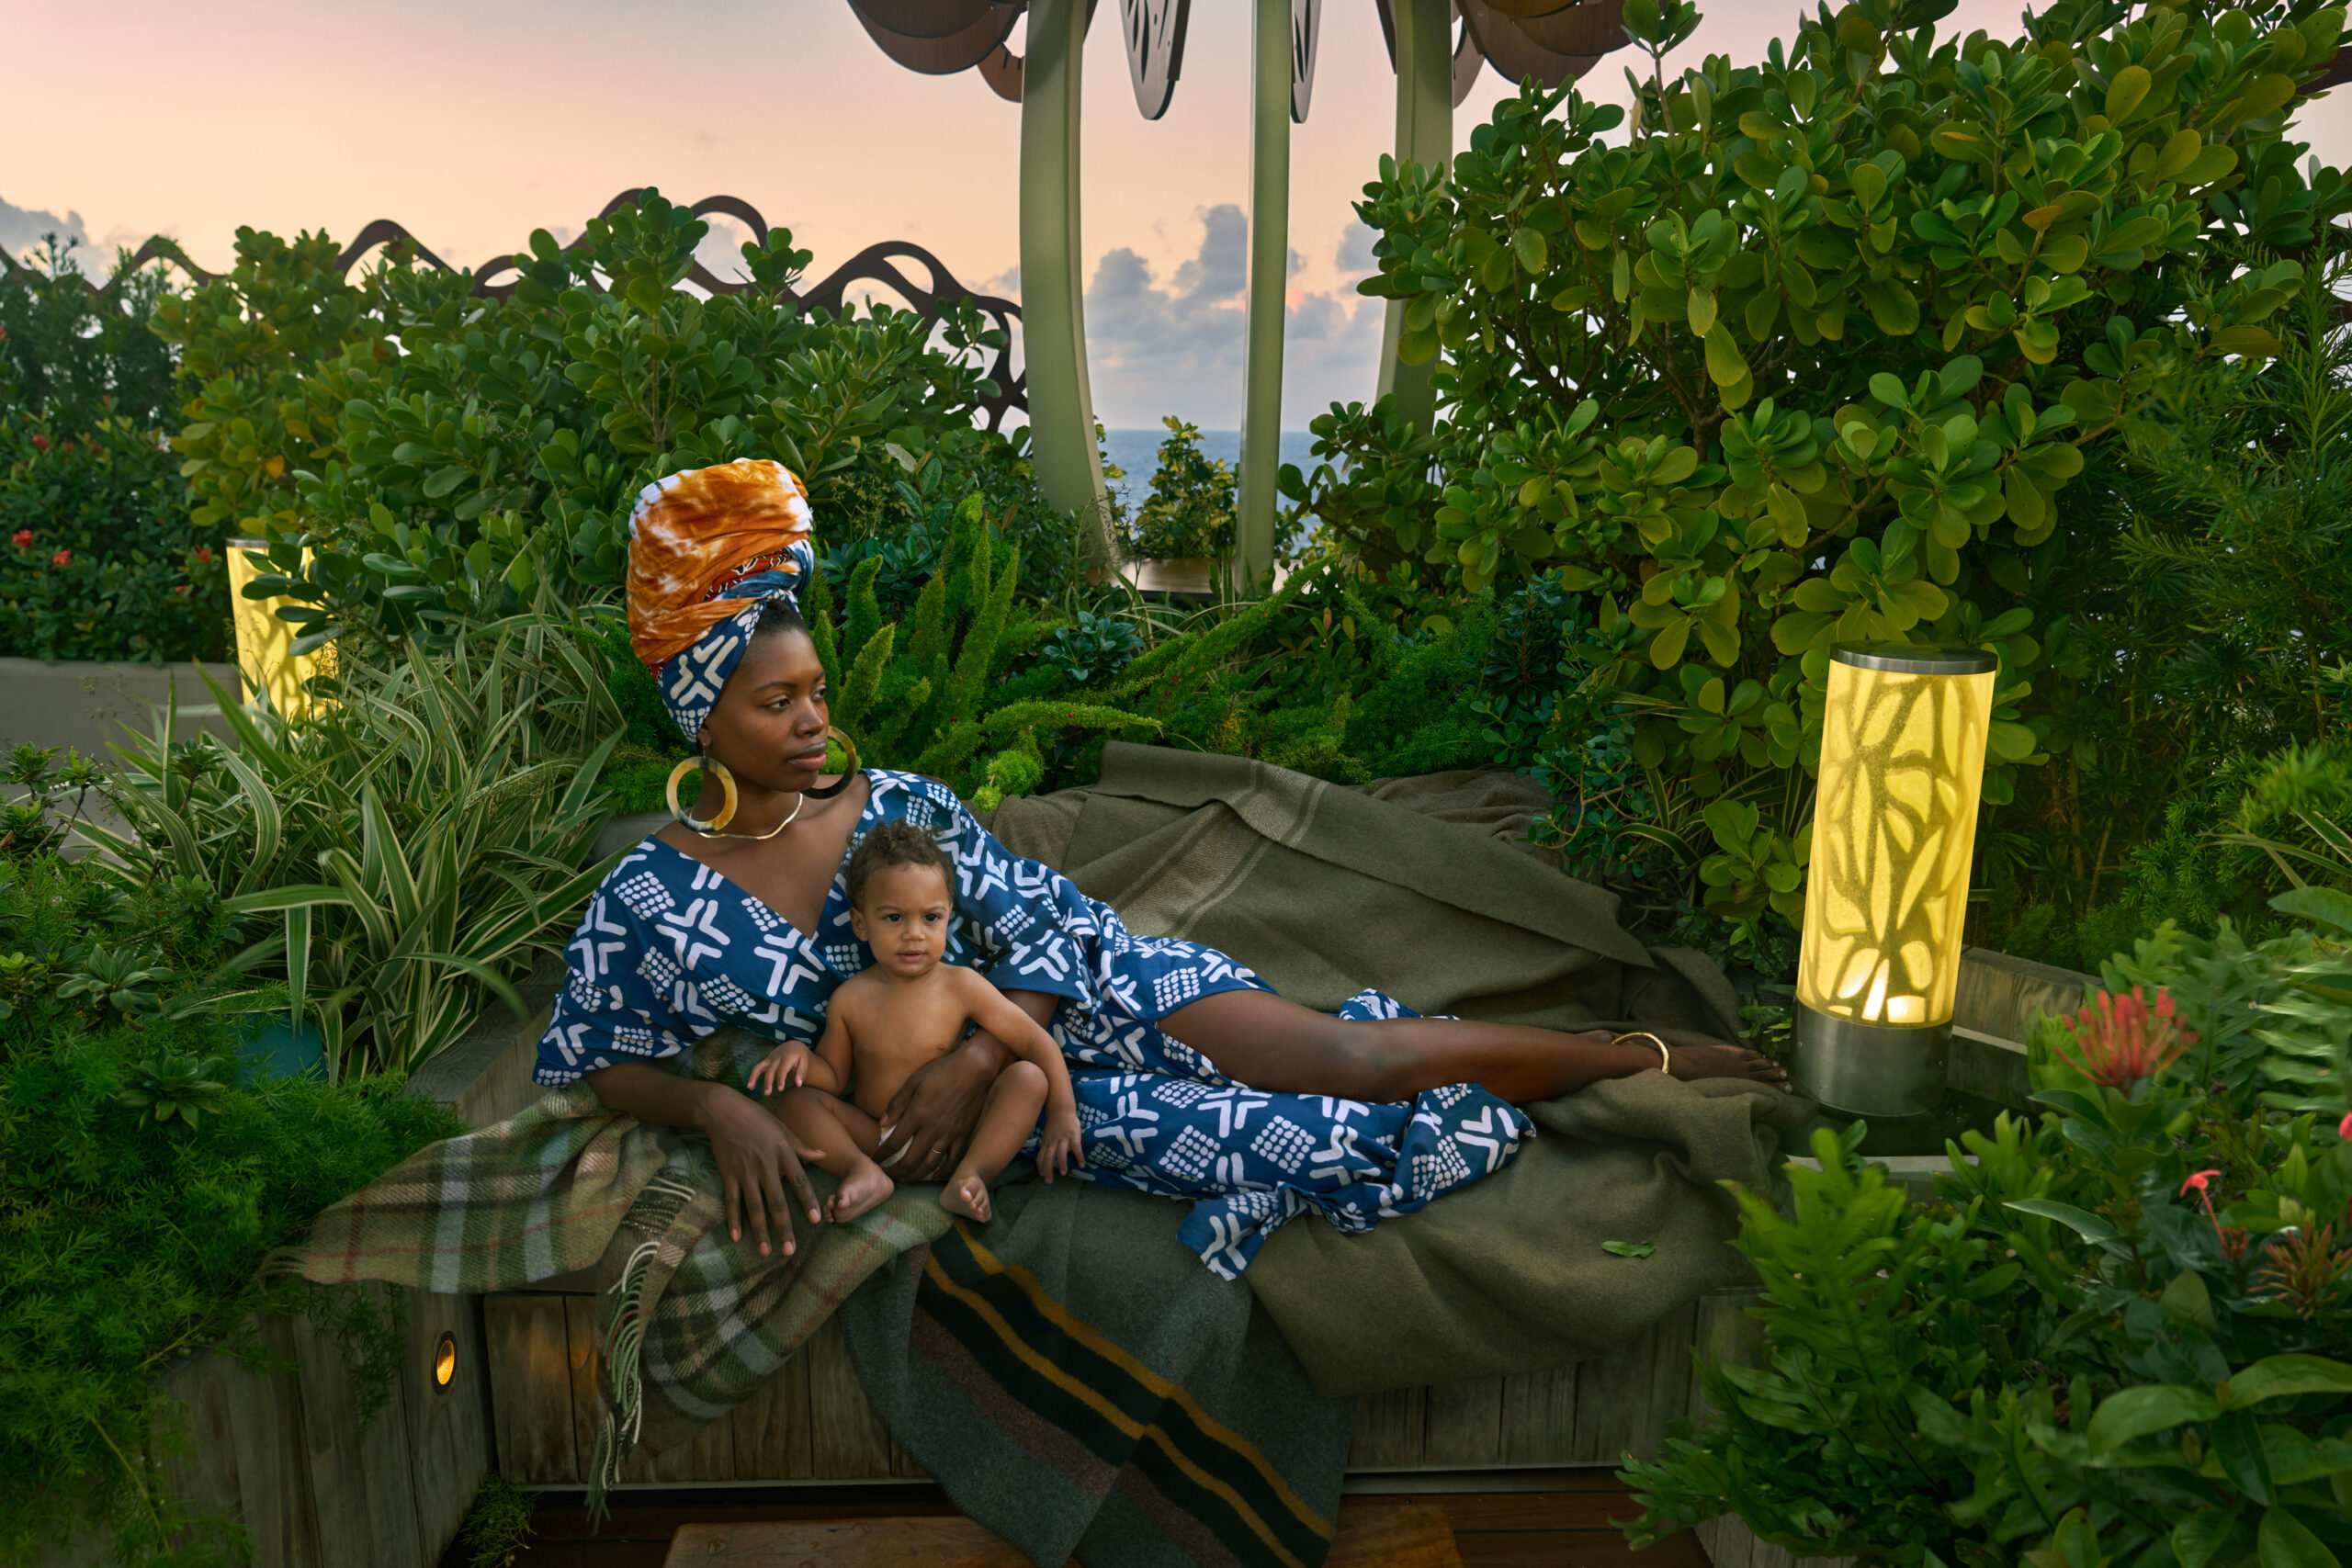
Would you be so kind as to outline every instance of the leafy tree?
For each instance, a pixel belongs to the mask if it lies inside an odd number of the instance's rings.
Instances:
[[[1405,301],[1403,357],[1435,359],[1443,421],[1424,435],[1383,407],[1346,406],[1317,419],[1318,469],[1285,475],[1285,491],[1374,570],[1439,592],[1549,572],[1584,599],[1615,651],[1600,682],[1636,715],[1636,757],[1703,799],[1729,795],[1762,808],[1712,822],[1713,905],[1724,913],[1781,888],[1811,798],[1797,783],[1817,757],[1820,686],[1836,641],[1907,638],[1991,647],[2003,658],[1986,801],[2015,798],[2014,768],[2046,761],[2055,726],[2029,677],[2044,658],[2062,564],[2107,542],[2075,534],[2068,487],[2129,421],[2164,412],[2189,378],[2233,373],[2279,350],[2270,321],[2303,285],[2302,252],[2352,200],[2336,170],[2299,168],[2286,118],[2336,45],[2344,12],[2300,0],[2254,12],[2064,0],[2028,17],[2021,38],[1938,37],[1952,0],[1863,0],[1811,17],[1754,67],[1715,57],[1675,78],[1655,63],[1622,141],[1623,110],[1530,86],[1499,106],[1449,173],[1385,162],[1358,210],[1380,234],[1370,293]],[[1695,10],[1629,5],[1626,24],[1654,60],[1690,34]]]
[[[161,328],[179,345],[187,423],[176,441],[196,491],[198,524],[224,517],[272,542],[262,590],[300,601],[283,614],[305,626],[298,651],[345,633],[442,641],[469,616],[514,610],[543,579],[577,600],[616,583],[625,559],[627,515],[641,485],[664,473],[752,456],[779,457],[808,481],[821,515],[838,495],[870,508],[875,479],[941,469],[1046,522],[1019,446],[972,422],[989,390],[976,356],[996,340],[968,304],[948,313],[936,347],[929,319],[878,305],[864,315],[805,314],[784,296],[809,260],[783,229],[743,250],[753,288],[707,299],[679,289],[707,225],[649,190],[639,202],[590,223],[582,248],[567,252],[536,231],[514,290],[503,299],[474,298],[469,276],[417,269],[398,254],[355,284],[343,281],[325,235],[287,241],[242,230],[233,272],[160,310]]]
[[[1223,557],[1233,549],[1236,479],[1230,466],[1200,451],[1199,428],[1171,416],[1161,421],[1170,434],[1159,445],[1150,493],[1129,527],[1126,547],[1132,559]]]

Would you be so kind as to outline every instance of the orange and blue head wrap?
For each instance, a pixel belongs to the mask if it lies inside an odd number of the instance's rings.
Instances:
[[[695,741],[720,692],[746,649],[763,609],[773,601],[795,602],[815,570],[811,513],[802,483],[791,471],[773,460],[747,459],[667,476],[643,488],[631,516],[626,592],[628,623],[634,650],[653,672],[662,698],[686,739]]]

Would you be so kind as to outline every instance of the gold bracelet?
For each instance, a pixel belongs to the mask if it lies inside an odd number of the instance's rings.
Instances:
[[[1636,1039],[1645,1040],[1657,1046],[1660,1054],[1659,1070],[1670,1074],[1670,1056],[1668,1045],[1659,1036],[1648,1032],[1629,1032],[1616,1036],[1613,1042],[1619,1043]]]

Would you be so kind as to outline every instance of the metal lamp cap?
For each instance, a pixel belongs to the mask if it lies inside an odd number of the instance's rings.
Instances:
[[[1996,656],[1988,650],[1968,647],[1887,642],[1866,644],[1837,644],[1831,655],[1833,662],[1860,669],[1885,672],[1939,676],[1971,675],[1995,671],[1999,667]]]

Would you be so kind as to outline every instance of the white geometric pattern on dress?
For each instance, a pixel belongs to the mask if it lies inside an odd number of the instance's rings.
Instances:
[[[668,887],[651,870],[640,873],[619,884],[611,890],[631,911],[641,918],[650,919],[672,908],[673,901]]]
[[[862,965],[860,961],[867,955],[868,950],[855,943],[835,943],[825,946],[821,952],[827,964],[836,971],[845,974],[855,973]]]
[[[1151,1099],[1181,1108],[1191,1107],[1213,1092],[1208,1087],[1183,1078],[1169,1078],[1156,1084],[1151,1090]]]
[[[1431,1152],[1416,1155],[1413,1159],[1413,1185],[1419,1192],[1433,1196],[1448,1190],[1468,1179],[1471,1170],[1451,1137],[1438,1141]]]
[[[1217,1145],[1199,1127],[1186,1126],[1174,1141],[1160,1150],[1154,1161],[1161,1168],[1188,1179],[1196,1179],[1205,1171],[1217,1154]]]
[[[1190,966],[1169,971],[1153,981],[1153,994],[1158,1011],[1163,1015],[1201,995],[1201,979],[1197,971]]]
[[[648,947],[637,968],[638,976],[658,990],[667,989],[680,976],[681,971],[670,955],[658,949]]]
[[[1450,1109],[1470,1096],[1475,1091],[1469,1084],[1453,1084],[1430,1091],[1439,1108]]]
[[[784,921],[760,899],[747,896],[740,899],[743,908],[762,932],[773,931],[783,925]]]
[[[1250,1145],[1252,1151],[1280,1168],[1284,1174],[1295,1175],[1314,1145],[1314,1139],[1304,1128],[1289,1119],[1278,1116],[1263,1127]]]

